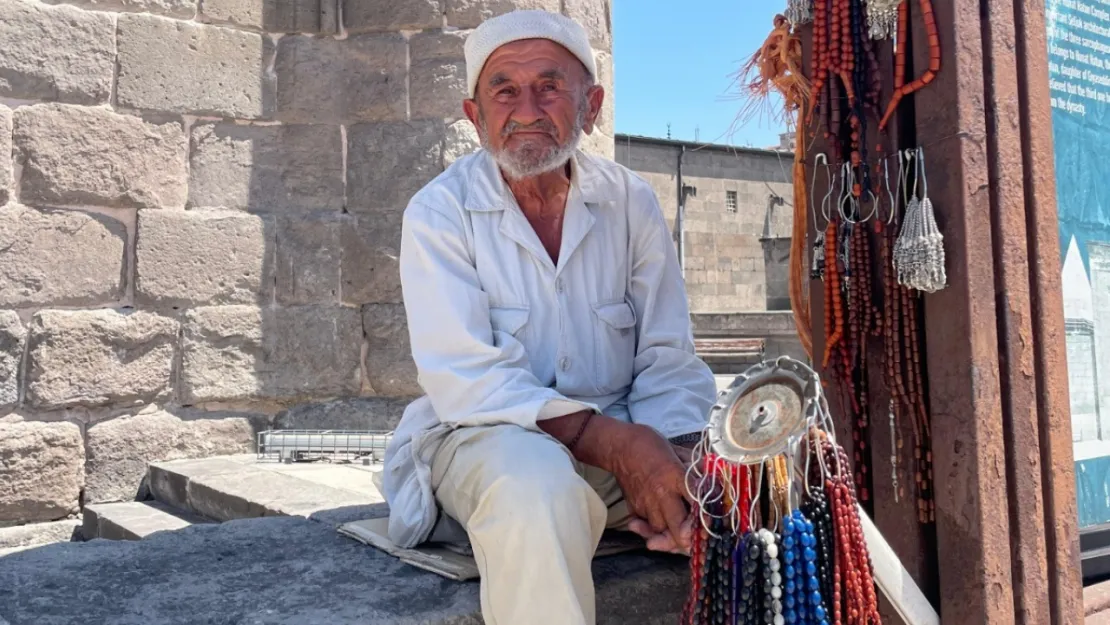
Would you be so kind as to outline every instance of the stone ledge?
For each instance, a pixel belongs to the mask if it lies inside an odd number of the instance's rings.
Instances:
[[[331,525],[293,517],[243,520],[160,533],[141,541],[102,541],[58,544],[24,551],[0,558],[0,605],[10,625],[99,623],[139,618],[144,625],[189,625],[205,622],[233,622],[272,625],[295,623],[327,623],[331,625],[480,625],[478,584],[453,582],[418,569],[338,534]],[[684,558],[640,553],[598,559],[594,564],[599,624],[669,625],[678,622],[687,586],[687,562]]]

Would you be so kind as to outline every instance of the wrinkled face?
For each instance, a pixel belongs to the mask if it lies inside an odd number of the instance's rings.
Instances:
[[[514,42],[501,46],[488,58],[477,83],[474,100],[464,101],[464,111],[477,128],[483,147],[490,151],[507,176],[517,179],[535,176],[563,166],[577,148],[583,132],[591,133],[604,96],[603,88],[593,84],[584,66],[573,54],[557,43],[542,38]]]

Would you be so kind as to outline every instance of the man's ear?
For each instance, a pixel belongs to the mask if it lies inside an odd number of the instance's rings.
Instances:
[[[587,135],[592,134],[597,119],[600,114],[606,93],[603,87],[599,85],[591,86],[587,94],[588,108],[583,130]]]
[[[463,100],[463,111],[465,115],[470,121],[476,129],[480,129],[480,111],[476,99],[472,99]]]

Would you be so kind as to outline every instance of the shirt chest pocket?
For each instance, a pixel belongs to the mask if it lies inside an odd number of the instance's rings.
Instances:
[[[525,307],[490,307],[490,318],[493,331],[495,345],[501,346],[502,340],[497,334],[503,333],[522,340],[523,331],[528,321],[530,310]]]
[[[633,307],[624,300],[593,305],[594,319],[594,359],[596,370],[596,384],[598,392],[605,394],[626,390],[632,382],[637,343],[636,326],[637,319]]]

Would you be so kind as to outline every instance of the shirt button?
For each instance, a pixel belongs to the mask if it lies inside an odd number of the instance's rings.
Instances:
[[[564,283],[562,279],[561,278],[556,280],[555,286],[556,288],[556,292],[560,294],[564,292]]]
[[[559,365],[561,370],[566,371],[570,368],[570,361],[568,357],[564,357],[560,359]]]

